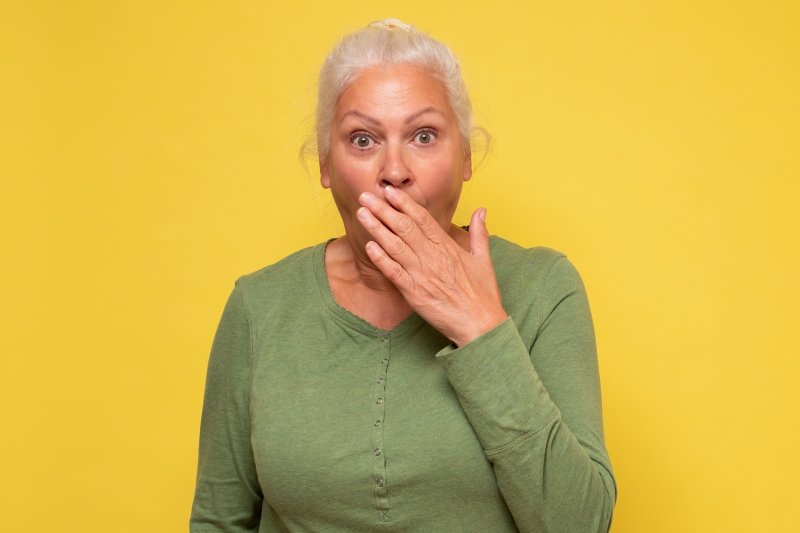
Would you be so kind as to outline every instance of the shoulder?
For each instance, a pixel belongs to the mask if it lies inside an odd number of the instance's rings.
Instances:
[[[538,285],[555,277],[561,277],[570,273],[574,268],[563,252],[544,246],[524,247],[498,236],[492,236],[490,240],[490,250],[497,277],[499,283],[513,283],[517,281],[529,286],[533,283]]]
[[[324,243],[307,247],[295,252],[274,263],[265,266],[255,271],[241,275],[236,282],[246,285],[251,285],[269,282],[289,277],[296,272],[298,268],[302,269],[309,264],[312,260],[313,255],[319,246],[324,246]]]
[[[571,293],[584,291],[583,284],[578,271],[563,252],[544,246],[526,248],[497,236],[491,236],[490,249],[497,279],[505,302],[514,303],[537,301],[541,304],[547,305],[549,300],[556,301]]]
[[[315,288],[315,261],[326,243],[320,244],[301,249],[276,262],[249,273],[240,276],[235,283],[235,290],[239,291],[249,306],[257,306],[264,303],[271,305],[287,299],[293,299],[302,298],[304,292]]]

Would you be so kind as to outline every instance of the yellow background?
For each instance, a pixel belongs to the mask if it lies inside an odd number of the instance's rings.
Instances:
[[[318,184],[313,160],[307,174],[296,154],[312,123],[316,70],[338,36],[389,15],[405,19],[451,45],[461,57],[478,120],[496,140],[463,196],[456,222],[465,223],[473,208],[487,205],[489,230],[526,245],[546,245],[566,252],[582,273],[590,295],[598,336],[607,441],[620,488],[613,532],[796,532],[798,460],[798,316],[800,136],[800,15],[797,2],[637,1],[579,2],[439,2],[408,0],[389,8],[380,2],[98,1],[4,3],[0,20],[0,192],[2,319],[0,382],[0,531],[170,532],[186,530],[195,476],[199,419],[208,351],[221,310],[236,277],[340,232],[337,212]]]

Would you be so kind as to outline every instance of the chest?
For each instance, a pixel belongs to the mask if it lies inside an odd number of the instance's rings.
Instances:
[[[426,498],[458,490],[466,499],[495,499],[497,491],[493,472],[445,374],[433,357],[448,341],[426,326],[397,338],[390,335],[369,337],[346,332],[329,325],[288,336],[293,342],[270,343],[266,340],[255,344],[251,401],[251,440],[259,477],[266,500],[283,516],[347,516],[343,509],[382,519],[412,506],[417,511]]]

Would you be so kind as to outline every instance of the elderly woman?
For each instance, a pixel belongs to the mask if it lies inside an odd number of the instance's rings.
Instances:
[[[471,178],[471,107],[458,64],[448,47],[402,23],[390,19],[345,37],[326,59],[320,75],[317,126],[321,184],[331,191],[345,226],[345,236],[299,251],[275,264],[238,279],[223,313],[210,355],[201,427],[198,475],[191,519],[191,531],[434,532],[599,532],[608,530],[616,497],[616,487],[603,439],[600,391],[593,330],[586,294],[577,272],[563,255],[545,247],[526,249],[487,233],[485,208],[475,211],[467,231],[451,223],[463,182]]]

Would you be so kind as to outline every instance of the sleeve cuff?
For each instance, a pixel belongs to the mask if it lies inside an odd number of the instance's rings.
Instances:
[[[444,367],[448,380],[455,391],[463,409],[487,454],[495,452],[522,437],[542,428],[558,416],[558,411],[534,368],[529,354],[512,319],[508,318],[498,326],[460,348],[450,344],[436,354],[436,359]]]

